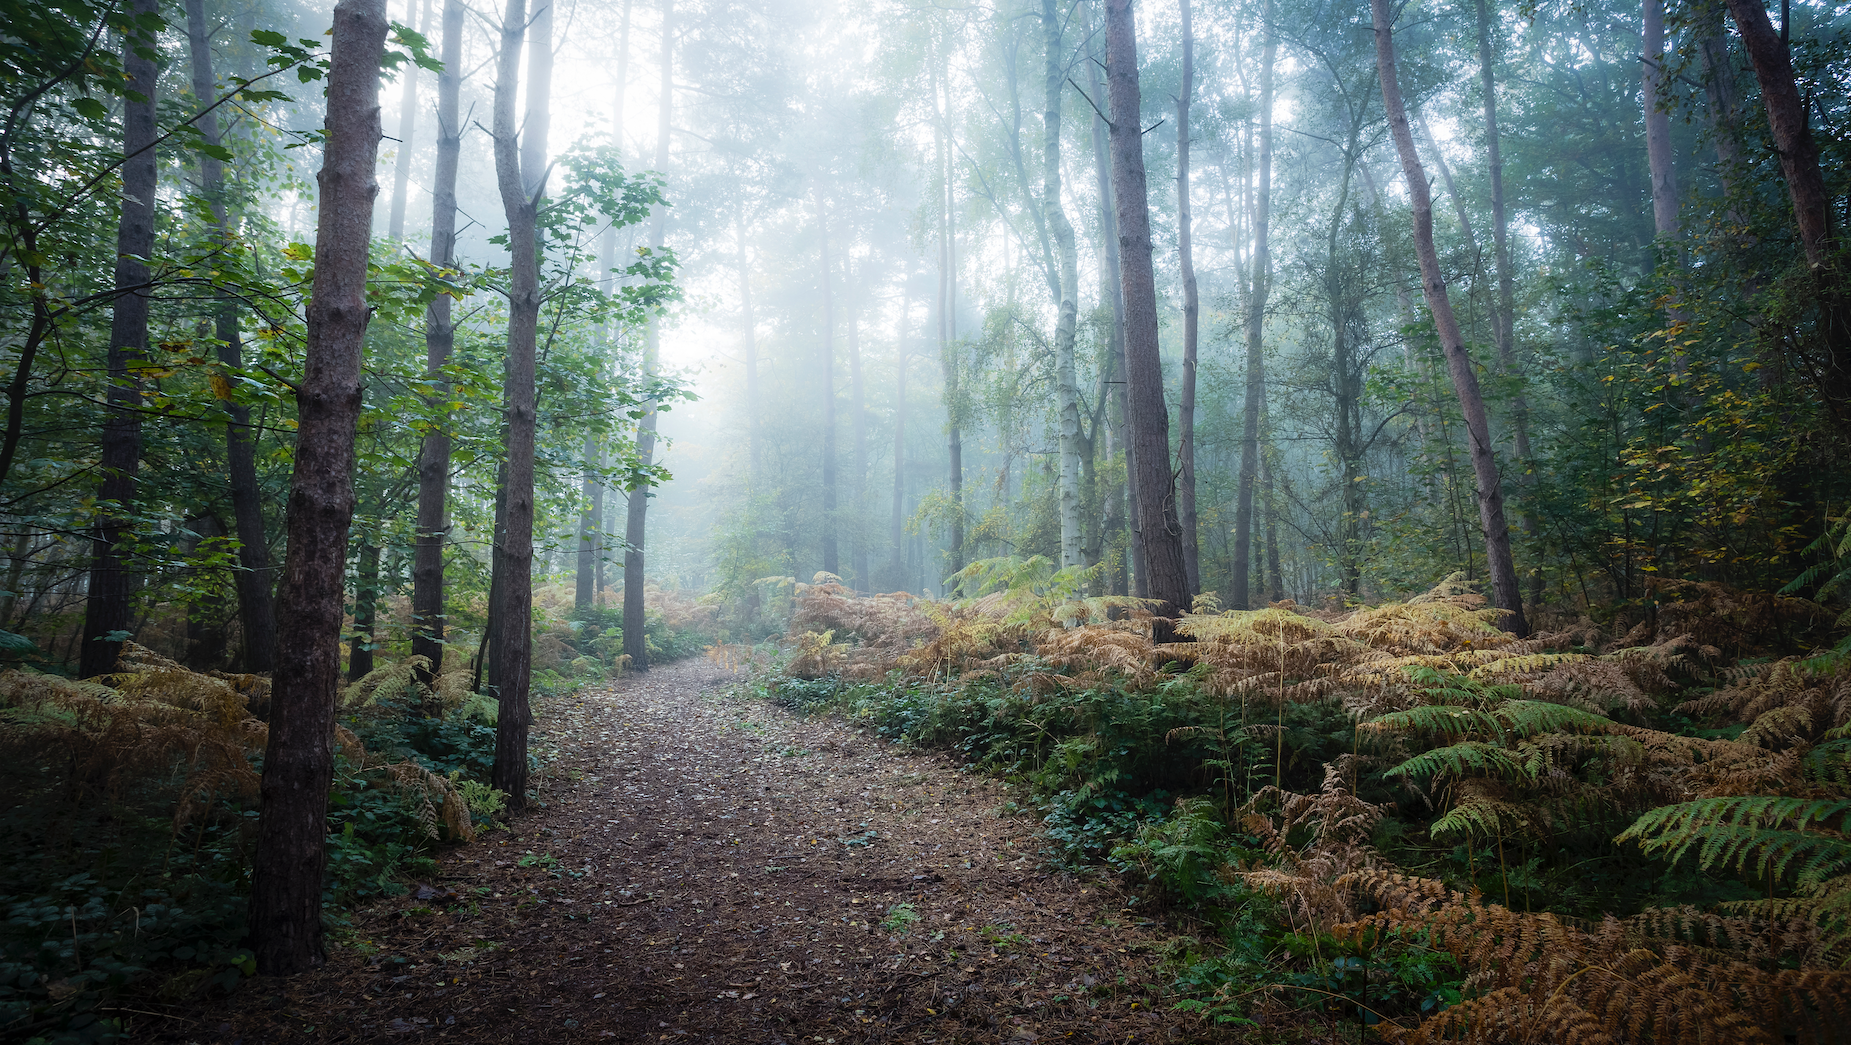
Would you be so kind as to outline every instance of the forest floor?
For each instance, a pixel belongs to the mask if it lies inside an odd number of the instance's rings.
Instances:
[[[558,755],[536,779],[541,806],[474,844],[442,852],[438,873],[405,896],[359,912],[323,970],[284,981],[254,980],[210,1009],[141,1022],[136,1038],[250,1043],[378,1040],[842,1043],[1236,1041],[1194,1016],[1167,1011],[1163,952],[1176,931],[1140,915],[1110,879],[1080,880],[1047,867],[1033,812],[1018,812],[1000,781],[962,772],[945,756],[898,748],[836,719],[807,719],[728,692],[738,676],[697,658],[555,700],[536,716]]]

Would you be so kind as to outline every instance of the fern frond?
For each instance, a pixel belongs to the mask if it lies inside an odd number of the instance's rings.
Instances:
[[[1811,799],[1759,796],[1736,796],[1697,800],[1653,809],[1643,815],[1615,841],[1637,841],[1647,853],[1661,854],[1674,863],[1695,847],[1701,868],[1721,867],[1780,877],[1793,870],[1802,888],[1814,887],[1851,870],[1851,840],[1845,836],[1851,825],[1851,799]]]

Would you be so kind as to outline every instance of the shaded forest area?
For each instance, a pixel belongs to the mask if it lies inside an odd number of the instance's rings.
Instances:
[[[23,856],[1,870],[0,1024],[8,1037],[91,1040],[124,1033],[124,998],[187,1006],[254,975],[294,975],[352,944],[347,911],[402,894],[436,847],[518,827],[550,741],[531,704],[698,651],[754,667],[748,692],[805,712],[837,714],[1018,781],[1045,815],[1049,862],[1069,873],[1125,875],[1178,929],[1171,1003],[1230,1026],[1309,1011],[1410,1040],[1835,1040],[1851,1007],[1851,869],[1848,441],[1851,437],[1849,16],[1830,4],[1323,3],[1319,0],[808,5],[766,0],[345,0],[329,6],[280,0],[0,2],[0,382],[0,658],[7,829]]]

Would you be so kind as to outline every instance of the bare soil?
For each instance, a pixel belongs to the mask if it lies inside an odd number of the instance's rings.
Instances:
[[[137,1037],[223,1042],[368,1041],[396,1038],[478,1042],[685,1041],[782,1043],[1072,1041],[1222,1041],[1225,1035],[1192,1016],[1168,1012],[1161,950],[1174,933],[1134,913],[1114,883],[1071,878],[1046,868],[1033,814],[1016,813],[1004,784],[958,770],[946,757],[899,748],[836,720],[806,718],[726,695],[736,676],[698,659],[586,690],[541,709],[538,721],[559,754],[537,781],[541,807],[482,840],[441,854],[439,874],[404,897],[361,912],[324,970],[285,981],[254,981],[210,1011],[138,1018]]]

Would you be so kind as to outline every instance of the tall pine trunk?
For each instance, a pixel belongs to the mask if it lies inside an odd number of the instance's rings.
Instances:
[[[155,148],[158,59],[152,34],[138,30],[124,36],[122,63],[130,91],[123,103],[122,201],[117,232],[113,314],[106,357],[108,384],[99,463],[102,477],[98,493],[85,614],[79,654],[80,676],[87,678],[113,671],[124,638],[130,629],[134,576],[127,568],[122,544],[130,534],[142,445],[140,379],[132,368],[146,356],[149,336],[149,267],[143,260],[153,253],[157,169]],[[127,12],[135,20],[158,17],[159,4],[153,0],[134,0]]]
[[[1664,12],[1662,0],[1643,0],[1642,11],[1643,53],[1641,63],[1642,95],[1655,234],[1661,244],[1669,245],[1675,241],[1679,232],[1678,195],[1669,113],[1664,90]]]
[[[867,515],[867,483],[868,465],[865,396],[859,339],[857,313],[853,303],[856,285],[852,276],[852,255],[845,267],[845,292],[848,296],[847,321],[847,342],[851,383],[851,419],[854,447],[854,494],[855,506],[851,518],[850,536],[855,583],[860,590],[873,591],[876,583],[870,574],[870,550],[864,523]]]
[[[1199,319],[1199,296],[1192,256],[1190,182],[1190,110],[1194,80],[1193,56],[1194,44],[1189,0],[1180,0],[1182,65],[1180,89],[1176,99],[1177,123],[1177,229],[1183,300],[1183,370],[1178,415],[1179,437],[1177,479],[1177,503],[1188,592],[1201,591],[1196,498],[1195,413]]]
[[[453,349],[455,333],[450,296],[441,294],[428,304],[425,317],[426,379],[433,386],[427,408],[443,415],[423,437],[418,460],[419,487],[413,577],[411,653],[429,660],[429,667],[419,673],[426,686],[442,671],[446,628],[444,571],[444,550],[448,535],[447,499],[451,450],[447,413],[448,383],[443,374]],[[456,186],[461,147],[460,94],[464,6],[461,0],[444,0],[437,119],[437,151],[434,175],[430,263],[439,270],[455,266]]]
[[[255,461],[256,437],[250,422],[250,409],[229,395],[220,402],[227,414],[227,469],[240,564],[235,576],[244,646],[242,668],[249,672],[269,672],[274,666],[276,631],[267,538]],[[192,80],[196,104],[203,109],[211,105],[216,88],[203,0],[186,0]],[[229,373],[239,373],[243,365],[237,301],[222,295],[215,305],[215,335],[218,358]],[[231,244],[234,238],[229,216],[223,163],[215,157],[201,154],[201,181],[221,243]],[[212,147],[222,145],[216,113],[207,111],[194,120],[202,140]]]
[[[1265,386],[1263,340],[1265,314],[1271,286],[1270,255],[1270,232],[1272,169],[1272,123],[1277,45],[1271,0],[1266,0],[1261,11],[1263,40],[1260,73],[1259,125],[1256,187],[1253,208],[1253,248],[1245,327],[1246,369],[1240,468],[1238,478],[1230,605],[1238,609],[1248,609],[1254,587],[1252,561],[1254,542],[1254,487],[1260,467],[1259,433]]]
[[[537,417],[535,381],[538,318],[540,305],[537,211],[543,185],[552,48],[552,0],[540,0],[534,15],[525,120],[517,123],[515,103],[519,85],[519,61],[527,29],[526,0],[509,0],[504,12],[494,100],[493,147],[497,183],[509,230],[510,273],[505,388],[505,525],[496,547],[498,581],[496,634],[490,655],[496,671],[497,737],[491,785],[507,793],[510,812],[524,811],[528,778],[527,750],[530,726],[531,612],[534,514],[534,462]]]
[[[892,501],[889,532],[890,558],[886,586],[894,590],[905,589],[904,505],[905,485],[906,393],[908,359],[907,344],[907,329],[912,307],[910,272],[904,283],[902,305],[896,330],[895,355],[896,382]]]
[[[1451,305],[1434,241],[1431,197],[1427,177],[1418,156],[1398,85],[1392,31],[1386,0],[1371,0],[1379,76],[1385,109],[1401,162],[1412,204],[1415,238],[1425,298],[1435,323],[1466,424],[1474,468],[1481,523],[1496,607],[1507,612],[1506,626],[1519,636],[1529,633],[1513,561],[1499,470],[1494,453],[1487,415],[1474,368]]]
[[[1125,348],[1129,441],[1135,457],[1134,482],[1150,599],[1155,600],[1154,642],[1166,642],[1175,639],[1174,621],[1191,606],[1169,454],[1168,423],[1161,364],[1146,178],[1142,146],[1141,104],[1132,0],[1106,0],[1107,70],[1112,167],[1125,309]]]
[[[319,966],[325,959],[321,910],[335,703],[340,681],[339,641],[344,599],[343,574],[354,501],[355,430],[360,407],[363,340],[370,313],[365,293],[370,235],[378,187],[375,175],[381,128],[377,97],[387,24],[383,0],[340,0],[334,11],[316,242],[316,264],[308,313],[305,370],[298,393],[298,428],[287,518],[288,544],[278,603],[279,644],[262,780],[249,916],[253,955],[260,974],[289,975]]]
[[[952,209],[954,198],[952,168],[949,157],[949,89],[947,85],[944,110],[938,112],[935,137],[937,170],[942,182],[937,203],[939,211],[939,253],[938,332],[947,422],[948,479],[952,504],[948,556],[948,573],[956,574],[964,568],[964,517],[962,439],[957,365],[954,356],[956,296],[955,243]],[[940,105],[936,76],[933,90],[935,109]]]
[[[1125,311],[1115,205],[1113,192],[1106,120],[1096,110],[1092,126],[1095,166],[1105,258],[1102,293],[1109,300],[1112,314],[1106,368],[1112,375],[1119,445],[1124,448],[1126,463],[1124,482],[1111,493],[1105,529],[1125,532],[1128,562],[1123,562],[1114,585],[1114,594],[1136,593],[1140,597],[1148,595],[1148,572],[1145,566],[1139,528],[1134,456],[1127,427],[1129,415],[1125,375]],[[1087,62],[1092,98],[1099,99],[1105,94],[1099,75],[1099,60]],[[1130,575],[1128,581],[1122,574],[1128,568]]]
[[[649,668],[645,632],[645,547],[649,485],[639,484],[628,488],[625,534],[623,632],[624,650],[634,670],[643,671]],[[673,91],[674,24],[673,0],[664,0],[661,27],[660,77],[655,168],[658,173],[665,172],[669,162]],[[647,404],[638,426],[636,449],[638,461],[645,469],[653,463],[657,421],[655,403]],[[655,378],[660,344],[660,318],[652,313],[646,325],[642,373],[646,381]],[[660,252],[666,240],[666,212],[658,207],[651,220],[650,249]]]

